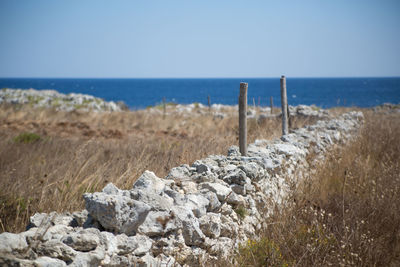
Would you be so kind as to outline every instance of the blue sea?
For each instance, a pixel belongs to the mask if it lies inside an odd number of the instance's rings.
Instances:
[[[65,79],[32,78],[0,78],[0,88],[45,89],[53,89],[65,94],[73,92],[93,95],[109,101],[123,101],[132,109],[141,109],[161,103],[163,98],[168,102],[187,104],[196,102],[206,104],[208,94],[212,103],[237,105],[240,82],[248,82],[248,98],[249,104],[253,105],[253,98],[256,105],[269,106],[271,95],[275,106],[280,106],[280,78],[218,78],[184,79],[78,79],[71,78]],[[347,106],[370,107],[389,102],[396,104],[400,103],[400,77],[395,78],[287,78],[287,89],[288,101],[290,105],[304,104],[309,105],[314,104],[323,108],[338,106]]]

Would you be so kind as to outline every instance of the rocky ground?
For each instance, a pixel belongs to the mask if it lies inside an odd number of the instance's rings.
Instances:
[[[112,111],[119,111],[126,110],[129,108],[122,102],[116,103],[112,101],[108,102],[100,98],[89,95],[73,93],[66,95],[53,90],[17,89],[4,88],[0,90],[0,104],[5,103],[16,105],[28,105],[37,108],[53,108],[58,111],[93,111],[97,112]],[[177,114],[187,116],[196,116],[212,114],[216,118],[222,118],[229,116],[236,115],[238,111],[238,105],[234,106],[219,104],[214,104],[208,107],[200,103],[196,103],[185,105],[180,104],[168,103],[165,109],[165,115]],[[289,112],[291,116],[299,116],[320,118],[326,118],[329,116],[327,111],[315,106],[298,105],[300,106],[289,106]],[[271,112],[271,107],[263,107],[249,106],[248,113],[248,118],[257,118],[261,120],[269,118],[280,117],[279,109],[275,109]],[[164,114],[164,105],[147,108],[147,112],[157,114]]]
[[[166,115],[173,114],[178,114],[186,116],[199,116],[212,114],[216,119],[220,118],[224,118],[228,116],[235,116],[238,112],[238,105],[233,105],[213,104],[209,107],[199,103],[194,103],[186,105],[178,104],[170,104],[172,103],[166,105],[165,112]],[[309,118],[316,118],[321,119],[330,117],[328,111],[313,105],[311,106],[304,105],[292,106],[289,105],[289,115],[294,116],[301,116]],[[280,117],[281,113],[279,108],[273,108],[273,110],[269,107],[248,106],[248,112],[247,114],[248,118],[255,118],[261,120],[272,118]],[[148,112],[156,114],[164,114],[164,108],[161,104],[160,106],[146,108]]]
[[[0,103],[8,103],[16,105],[29,105],[36,107],[54,108],[57,110],[70,111],[74,110],[93,111],[120,111],[126,107],[122,102],[116,103],[112,101],[108,102],[96,97],[90,95],[71,93],[66,95],[53,90],[37,90],[31,89],[27,90],[19,89],[12,89],[4,88],[0,90]]]
[[[84,194],[86,209],[78,212],[61,214],[53,213],[48,214],[38,213],[31,217],[31,222],[27,231],[17,234],[7,232],[0,235],[0,263],[5,265],[46,266],[144,266],[191,266],[204,265],[209,261],[230,257],[238,245],[250,238],[257,238],[257,232],[264,227],[264,218],[270,214],[275,206],[281,204],[291,187],[301,180],[308,167],[307,156],[311,153],[323,158],[325,152],[336,144],[341,144],[356,136],[364,118],[361,112],[351,112],[329,120],[320,121],[314,125],[295,130],[288,135],[273,141],[259,140],[249,145],[247,157],[241,156],[237,147],[231,147],[227,156],[213,155],[189,165],[184,165],[172,169],[166,177],[160,178],[150,171],[145,171],[130,190],[122,190],[110,183],[100,192]],[[313,108],[300,106],[290,110],[297,113],[307,113],[314,112],[315,116],[327,117],[326,112]]]

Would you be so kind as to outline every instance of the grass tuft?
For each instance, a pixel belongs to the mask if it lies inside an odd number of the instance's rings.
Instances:
[[[15,137],[13,140],[15,143],[23,143],[27,144],[35,142],[41,139],[41,138],[38,134],[26,132],[24,133],[22,133]]]
[[[247,209],[245,207],[241,206],[238,207],[234,209],[234,210],[239,217],[240,219],[244,219],[248,214]]]

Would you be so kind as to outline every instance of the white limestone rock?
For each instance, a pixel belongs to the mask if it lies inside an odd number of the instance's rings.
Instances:
[[[133,189],[136,189],[145,191],[149,191],[160,194],[159,193],[163,192],[166,186],[166,181],[156,176],[153,172],[149,171],[145,171],[138,179],[133,186]]]
[[[129,235],[134,235],[138,227],[144,220],[151,209],[149,205],[139,201],[120,195],[111,195],[104,193],[86,193],[84,196],[86,208],[92,217],[96,219],[106,229]]]
[[[164,211],[150,211],[146,217],[143,223],[142,222],[138,228],[137,232],[141,234],[146,235],[150,237],[155,236],[160,236],[165,234],[166,233],[176,229],[177,227],[174,222],[175,215],[170,214],[170,212]]]
[[[237,195],[236,193],[232,192],[231,192],[227,198],[226,202],[229,204],[237,206],[243,205],[241,206],[245,205],[246,202],[242,195]]]
[[[102,262],[106,257],[106,254],[104,249],[100,247],[99,247],[95,249],[95,250],[87,252],[78,252],[72,263],[67,266],[69,266],[73,267],[90,266],[100,266]]]
[[[177,182],[177,181],[181,182],[190,179],[191,173],[189,169],[189,166],[185,164],[178,167],[172,168],[169,173],[165,178],[166,179],[171,179]]]
[[[28,247],[28,245],[24,236],[23,235],[6,232],[0,234],[0,254],[3,253],[17,253],[24,252]]]
[[[57,259],[45,256],[37,258],[33,262],[33,266],[44,267],[63,267],[68,265],[63,261],[58,259]]]
[[[187,194],[185,197],[186,202],[184,206],[190,208],[196,217],[199,218],[206,214],[207,210],[207,208],[209,205],[210,201],[206,198],[200,194]]]
[[[250,182],[246,176],[246,173],[242,170],[237,168],[229,173],[224,177],[223,178],[224,181],[229,184],[234,184],[243,185]]]
[[[220,236],[221,230],[221,214],[215,213],[207,213],[207,214],[201,217],[199,223],[200,221],[200,227],[204,234],[209,237],[212,238],[217,238]]]
[[[85,252],[93,250],[97,248],[97,247],[100,243],[100,231],[97,229],[93,228],[89,228],[87,229],[82,229],[77,232],[72,233],[65,236],[62,240],[63,243],[69,246],[75,250]]]
[[[199,193],[203,196],[209,201],[209,205],[207,207],[207,212],[213,212],[219,209],[221,205],[221,203],[218,199],[217,195],[213,192],[212,192],[207,189],[204,189]]]
[[[201,183],[201,188],[204,189],[210,190],[210,191],[215,193],[217,196],[219,201],[225,201],[228,196],[232,191],[232,189],[231,188],[218,183],[203,183],[202,185]]]
[[[204,240],[205,236],[200,228],[199,221],[195,216],[191,210],[187,208],[178,206],[172,208],[172,212],[174,213],[175,218],[174,218],[176,226],[181,229],[186,245],[190,246],[194,245],[195,246],[200,246]]]
[[[76,255],[77,253],[76,251],[69,246],[58,240],[49,240],[49,241],[42,243],[40,243],[36,249],[36,253],[40,256],[46,256],[52,258],[56,258],[65,261],[72,261]]]
[[[251,179],[252,180],[258,180],[262,178],[264,174],[264,173],[261,169],[260,165],[254,162],[244,162],[243,164],[239,165],[239,168],[244,172],[245,176]],[[238,184],[243,185],[250,182],[247,180],[243,181],[240,182],[242,183],[235,183]]]

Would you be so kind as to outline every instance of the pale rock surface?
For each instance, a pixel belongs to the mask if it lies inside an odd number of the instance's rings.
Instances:
[[[211,238],[217,238],[220,236],[221,230],[221,214],[215,213],[207,213],[207,214],[201,217],[200,220],[200,225],[201,229],[205,235]]]
[[[110,230],[130,235],[135,233],[140,223],[144,221],[151,208],[150,206],[142,202],[126,197],[119,195],[111,195],[104,193],[98,193],[88,194],[87,192],[84,196],[86,208],[93,218],[100,222],[103,227]]]
[[[204,189],[210,190],[210,191],[215,193],[217,196],[219,201],[225,201],[228,196],[232,191],[232,189],[231,188],[218,183],[203,183],[202,185],[201,183],[201,188]]]

